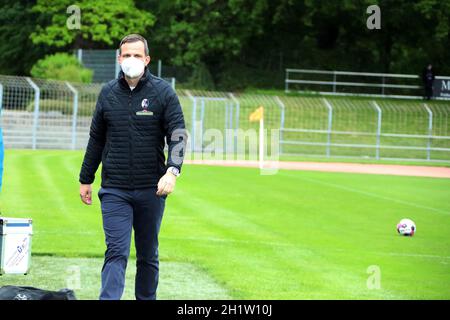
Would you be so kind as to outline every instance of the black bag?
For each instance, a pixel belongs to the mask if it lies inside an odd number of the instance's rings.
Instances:
[[[68,289],[64,289],[57,291],[51,291],[30,287],[8,286],[0,287],[0,300],[76,300],[75,294],[72,290]]]

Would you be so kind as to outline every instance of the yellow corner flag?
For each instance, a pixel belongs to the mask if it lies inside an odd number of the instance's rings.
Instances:
[[[264,163],[264,107],[260,105],[257,109],[250,114],[249,119],[250,122],[254,122],[259,121],[260,125],[259,126],[259,165],[260,169],[263,169]]]
[[[263,119],[264,115],[264,110],[263,106],[259,106],[255,111],[250,114],[249,119],[250,122],[259,121],[259,120]]]

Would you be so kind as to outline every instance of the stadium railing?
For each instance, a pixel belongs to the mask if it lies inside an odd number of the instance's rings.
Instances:
[[[267,145],[275,139],[282,157],[298,156],[340,158],[389,159],[407,160],[444,161],[450,162],[450,101],[439,101],[403,100],[305,95],[299,96],[238,93],[179,89],[177,91],[183,110],[187,129],[189,134],[188,154],[219,155],[224,157],[242,155],[249,157],[257,153],[253,152],[258,146],[258,123],[249,121],[249,115],[260,106],[264,106],[264,125],[267,132]],[[13,76],[0,75],[0,103],[5,148],[56,149],[85,149],[89,136],[89,128],[92,115],[102,83],[87,84]]]
[[[92,70],[93,72],[93,82],[107,82],[117,77],[120,70],[120,66],[117,59],[119,52],[118,50],[104,49],[78,49],[74,51],[74,53],[78,60],[83,66]],[[162,78],[171,84],[172,88],[175,89],[175,84],[176,80],[175,77],[162,77],[162,61],[158,60],[156,64],[151,63],[148,67],[152,73]]]
[[[409,74],[378,73],[360,72],[336,71],[301,69],[295,69],[287,68],[285,71],[285,92],[289,92],[293,90],[307,92],[316,92],[321,94],[336,95],[345,95],[349,96],[354,95],[374,97],[407,98],[414,99],[423,97],[423,89],[419,75]],[[449,81],[450,77],[446,76],[436,76],[436,81],[441,80]]]

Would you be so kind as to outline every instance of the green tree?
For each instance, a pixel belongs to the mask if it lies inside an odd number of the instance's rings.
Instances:
[[[176,0],[171,2],[164,1],[157,5],[157,9],[159,20],[153,33],[154,40],[167,46],[171,53],[171,60],[176,65],[192,65],[203,64],[216,75],[224,61],[238,57],[244,44],[252,36],[263,32],[262,25],[262,17],[268,5],[268,0],[198,0],[190,1]]]
[[[28,74],[35,61],[46,54],[51,53],[51,49],[42,45],[36,45],[28,38],[35,29],[36,14],[32,13],[31,9],[34,4],[33,1],[25,0],[10,1],[6,0],[0,0],[0,74],[15,74],[17,75]]]
[[[70,55],[66,53],[56,53],[56,54],[47,56],[36,63],[31,70],[31,75],[34,77],[39,78],[61,80],[76,82],[90,83],[92,81],[93,71],[83,67],[74,55]]]
[[[262,35],[251,37],[240,56],[249,59],[253,65],[274,70],[276,66],[339,70],[385,72],[414,73],[421,69],[426,62],[431,61],[440,67],[441,72],[450,72],[450,66],[447,62],[450,57],[449,47],[450,43],[449,30],[450,2],[434,0],[419,0],[412,2],[408,0],[342,0],[338,1],[318,0],[276,0],[270,2],[270,7],[265,16]],[[381,30],[368,30],[365,22],[369,16],[366,12],[367,6],[377,4],[381,7]]]
[[[450,74],[450,2],[438,0],[341,0],[337,1],[321,0],[174,0],[170,1],[150,0],[124,0],[88,1],[54,0],[14,1],[0,0],[0,73],[27,73],[36,60],[50,53],[77,48],[107,48],[116,47],[118,42],[125,34],[138,32],[148,38],[153,60],[163,59],[166,64],[182,66],[195,70],[191,83],[204,83],[205,87],[228,88],[236,83],[240,89],[252,85],[262,87],[283,87],[284,67],[383,72],[416,73],[428,62],[433,62],[439,74]],[[367,30],[366,25],[367,15],[366,7],[377,3],[381,9],[381,30]],[[66,23],[70,16],[66,9],[74,3],[81,9],[81,29],[68,29]]]
[[[149,12],[137,9],[133,0],[113,0],[101,1],[81,0],[74,3],[80,8],[80,29],[70,29],[67,25],[67,19],[70,18],[72,12],[67,13],[67,8],[74,4],[73,0],[38,0],[36,5],[33,8],[33,12],[40,15],[41,24],[36,26],[36,31],[31,34],[31,38],[35,44],[44,44],[48,46],[63,48],[102,48],[115,46],[126,34],[133,33],[144,33],[146,29],[154,25],[155,19],[154,15]]]

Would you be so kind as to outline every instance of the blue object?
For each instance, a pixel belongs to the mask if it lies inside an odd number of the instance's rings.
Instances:
[[[30,227],[31,225],[31,223],[7,223],[6,226],[9,227]]]
[[[0,193],[1,191],[2,184],[3,168],[4,151],[3,138],[1,124],[1,115],[3,103],[3,86],[0,82]]]
[[[3,139],[1,126],[0,129],[0,192],[1,190],[2,184],[3,168],[4,150]]]

